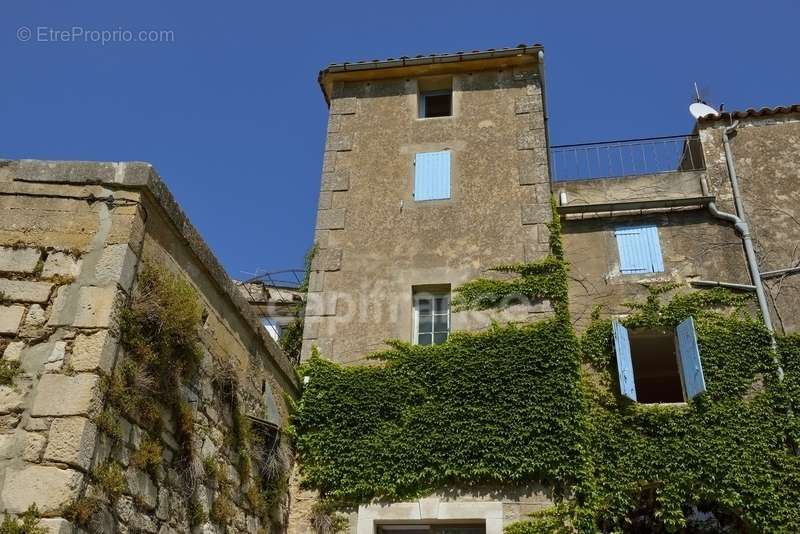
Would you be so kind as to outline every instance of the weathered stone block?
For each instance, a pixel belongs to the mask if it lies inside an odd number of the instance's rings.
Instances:
[[[549,227],[545,224],[537,224],[538,233],[538,237],[539,243],[545,244],[549,242],[550,235],[550,231]]]
[[[53,285],[53,284],[45,282],[37,282],[14,280],[4,279],[0,279],[0,293],[8,300],[20,302],[44,303],[48,301]]]
[[[66,350],[66,342],[62,341],[57,341],[48,346],[51,348],[44,366],[46,370],[51,370],[60,369],[64,362]]]
[[[328,133],[335,133],[340,131],[342,126],[342,115],[329,114],[328,129]]]
[[[18,332],[25,310],[24,306],[15,305],[10,306],[0,306],[0,334],[15,334]]]
[[[127,291],[131,286],[136,273],[136,267],[139,260],[127,244],[113,244],[105,247],[96,266],[94,276],[94,283],[102,286],[118,284]]]
[[[542,111],[542,102],[539,96],[528,95],[526,96],[518,97],[515,101],[515,114],[525,114]]]
[[[520,185],[532,185],[536,184],[547,183],[549,180],[548,168],[546,164],[538,164],[526,167],[520,166],[519,176],[520,178]]]
[[[315,339],[319,337],[320,323],[320,318],[318,317],[308,316],[304,322],[303,339]]]
[[[345,191],[349,189],[349,182],[350,174],[348,170],[343,169],[335,172],[324,173],[322,179],[322,189],[326,191]]]
[[[17,456],[16,443],[17,445],[15,434],[0,434],[0,459],[11,459]]]
[[[0,386],[0,414],[5,414],[21,412],[24,404],[24,397],[22,393],[12,386]]]
[[[521,214],[522,212],[521,221],[523,225],[528,225],[549,222],[550,216],[550,205],[538,204],[527,204],[522,206]]]
[[[341,269],[342,255],[342,249],[323,249],[317,251],[312,261],[312,271],[337,271]]]
[[[51,315],[48,321],[48,326],[56,326],[69,325],[87,328],[107,328],[111,325],[118,297],[116,286],[102,287],[77,287],[72,285],[59,287],[52,309]]]
[[[334,133],[327,136],[326,147],[325,151],[334,151],[339,152],[352,150],[353,142],[353,134]]]
[[[106,372],[110,372],[113,366],[117,345],[116,340],[110,335],[108,330],[103,330],[91,335],[85,335],[81,334],[76,337],[73,347],[70,364],[73,369],[78,372],[88,372],[100,369]]]
[[[52,416],[60,417],[65,416],[90,414],[97,409],[98,397],[98,390],[99,376],[88,373],[81,373],[74,376],[70,376],[54,374],[45,374],[41,379],[36,389],[36,393],[30,413],[33,417]]]
[[[0,496],[5,508],[12,513],[20,513],[26,510],[31,503],[35,502],[40,513],[47,514],[58,513],[62,508],[70,503],[78,497],[83,477],[78,471],[50,466],[34,465],[29,464],[19,469],[8,469]]]
[[[335,294],[315,293],[313,294],[308,294],[306,309],[306,316],[331,316],[336,314],[337,299]]]
[[[91,462],[97,430],[96,426],[89,419],[82,417],[55,418],[50,429],[48,444],[43,456],[46,461],[61,462],[85,470],[89,469]]]
[[[545,146],[545,138],[543,130],[528,130],[530,131],[525,131],[518,136],[518,149],[523,150],[528,150]]]
[[[24,443],[22,455],[23,459],[29,462],[37,463],[41,460],[43,452],[47,443],[47,440],[45,436],[39,433],[31,432],[26,432],[24,435]]]
[[[19,361],[22,351],[25,347],[25,342],[21,341],[16,341],[10,343],[6,348],[3,354],[3,359],[7,361]]]
[[[35,270],[41,255],[39,250],[35,248],[22,248],[0,247],[0,272],[32,273]]]
[[[80,271],[81,260],[76,258],[69,254],[57,251],[49,254],[45,261],[42,273],[43,277],[61,276],[70,277],[77,277]]]
[[[23,325],[25,327],[38,327],[42,325],[46,322],[46,313],[44,309],[38,304],[33,304],[28,308],[28,312],[25,317]]]
[[[335,152],[325,152],[323,158],[323,170],[322,168],[323,173],[334,172],[337,155]]]
[[[324,284],[324,272],[320,270],[321,271],[313,271],[310,273],[308,291],[311,292],[319,292],[323,290]]]
[[[318,209],[322,210],[323,209],[330,209],[332,206],[332,200],[333,194],[329,191],[320,191],[319,198]]]
[[[157,506],[158,490],[156,486],[148,474],[136,468],[130,468],[125,473],[125,478],[129,489],[132,494],[140,499],[147,509],[152,510]]]
[[[317,221],[317,229],[343,229],[345,224],[345,218],[346,208],[334,208],[336,209],[321,210],[318,212]]]
[[[357,110],[357,101],[356,97],[347,97],[343,98],[336,98],[331,101],[330,110],[330,115],[338,115],[355,114]]]

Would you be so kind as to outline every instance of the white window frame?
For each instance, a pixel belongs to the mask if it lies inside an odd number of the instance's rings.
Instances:
[[[428,299],[431,303],[431,329],[429,333],[431,334],[431,345],[442,344],[434,342],[435,322],[436,316],[446,315],[447,321],[447,337],[444,342],[448,341],[451,330],[451,291],[423,291],[415,292],[413,296],[413,337],[412,344],[419,345],[419,336],[420,332],[419,328],[420,322],[419,302],[423,299]],[[435,299],[442,297],[446,298],[446,306],[447,310],[446,314],[435,313]]]

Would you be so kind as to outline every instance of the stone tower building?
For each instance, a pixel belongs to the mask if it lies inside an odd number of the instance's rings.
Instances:
[[[460,284],[483,274],[494,265],[539,259],[547,253],[550,210],[542,70],[543,52],[539,44],[513,48],[330,65],[320,73],[319,81],[330,110],[315,239],[318,249],[312,265],[302,356],[307,357],[315,344],[326,358],[346,363],[359,361],[389,338],[426,344],[443,342],[450,331],[486,327],[490,319],[480,314],[450,313],[450,292]],[[550,310],[547,302],[514,307],[506,313],[520,321]]]

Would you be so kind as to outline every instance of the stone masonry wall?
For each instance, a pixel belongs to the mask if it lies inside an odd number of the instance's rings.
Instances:
[[[190,515],[199,507],[204,518],[194,531],[264,532],[283,527],[287,504],[285,492],[276,490],[269,520],[261,521],[246,491],[255,480],[240,480],[235,467],[240,461],[229,440],[235,423],[231,404],[210,384],[220,362],[228,363],[238,379],[239,410],[280,427],[287,417],[282,395],[297,395],[297,386],[289,363],[253,317],[244,301],[149,165],[21,161],[0,163],[0,349],[5,380],[0,383],[0,509],[19,514],[35,502],[49,532],[190,532]],[[179,395],[191,405],[195,427],[191,446],[198,451],[195,465],[187,467],[176,439],[174,414],[165,407],[159,411],[164,430],[157,436],[136,421],[114,412],[119,435],[112,437],[99,429],[99,415],[110,411],[104,385],[127,358],[119,343],[118,313],[129,301],[144,262],[156,262],[185,278],[196,290],[206,314],[200,338],[204,356],[200,371]],[[132,459],[144,442],[160,444],[158,467],[145,470]],[[121,494],[115,497],[102,490],[99,473],[111,465],[122,475]],[[270,455],[271,466],[288,471],[290,459],[284,444]],[[217,499],[226,499],[225,521],[215,523],[207,519]],[[66,518],[76,519],[75,509],[92,501],[97,504],[81,520],[81,528]],[[202,463],[218,465],[221,475],[208,476]],[[272,430],[255,422],[253,432]],[[256,467],[264,458],[253,458]]]
[[[730,140],[746,216],[753,238],[761,272],[800,266],[800,113],[744,118]],[[734,213],[733,198],[725,162],[721,131],[730,123],[726,120],[700,122],[700,132],[712,193],[717,195],[719,209]],[[772,321],[777,332],[800,332],[800,271],[764,279],[765,288],[771,307]]]
[[[315,240],[319,248],[312,265],[302,355],[307,358],[315,345],[325,357],[348,363],[359,362],[389,339],[412,339],[412,286],[449,285],[451,289],[478,276],[494,276],[487,269],[498,264],[538,260],[548,253],[550,201],[541,81],[534,61],[524,65],[471,72],[467,66],[453,76],[453,116],[423,119],[417,117],[418,79],[414,76],[358,82],[334,82],[325,150]],[[451,154],[451,198],[419,202],[413,199],[414,157],[417,152],[449,150]],[[490,325],[491,313],[452,313],[452,330],[476,330]],[[535,320],[550,310],[549,303],[542,303],[498,319]]]

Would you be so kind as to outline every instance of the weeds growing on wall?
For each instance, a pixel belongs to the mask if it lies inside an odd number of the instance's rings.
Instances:
[[[0,534],[47,534],[48,530],[40,525],[39,514],[35,504],[33,504],[17,518],[11,516],[7,513],[4,514],[3,520],[0,524]]]
[[[300,370],[310,378],[292,419],[304,486],[319,490],[326,502],[336,505],[360,503],[373,498],[406,499],[455,483],[546,484],[553,488],[558,506],[506,528],[508,534],[534,534],[548,532],[800,532],[800,458],[795,453],[800,427],[788,409],[800,410],[800,336],[778,338],[778,358],[787,374],[779,383],[769,335],[762,323],[747,313],[747,298],[720,289],[683,293],[674,285],[654,286],[645,302],[630,303],[631,313],[623,322],[629,328],[671,329],[688,316],[694,316],[707,391],[684,405],[645,405],[630,402],[619,394],[610,320],[597,311],[587,331],[578,338],[568,319],[566,277],[558,220],[555,216],[551,228],[551,257],[536,264],[503,267],[519,278],[497,282],[475,281],[461,287],[462,305],[481,308],[495,306],[515,289],[533,297],[555,299],[556,317],[531,325],[496,325],[482,333],[456,333],[442,346],[416,346],[394,341],[391,349],[376,355],[383,365],[343,367],[314,355]]]

